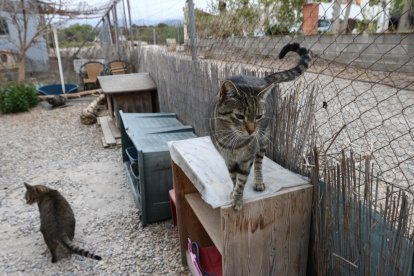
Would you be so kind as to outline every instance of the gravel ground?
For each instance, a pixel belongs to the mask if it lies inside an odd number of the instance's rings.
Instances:
[[[138,218],[140,212],[135,208],[127,179],[122,165],[120,148],[114,149],[103,149],[101,142],[101,131],[96,125],[86,126],[81,124],[79,118],[80,111],[88,105],[92,98],[84,98],[80,100],[72,100],[69,107],[52,110],[45,109],[40,105],[29,112],[13,115],[0,115],[0,240],[0,275],[171,275],[189,275],[189,270],[181,266],[179,247],[178,232],[170,220],[149,225],[144,228]],[[44,184],[61,192],[71,204],[77,220],[76,231],[74,241],[79,245],[101,256],[103,260],[99,262],[91,259],[69,254],[62,249],[60,261],[54,264],[39,229],[40,225],[38,209],[36,205],[27,205],[24,200],[24,181],[34,184]]]

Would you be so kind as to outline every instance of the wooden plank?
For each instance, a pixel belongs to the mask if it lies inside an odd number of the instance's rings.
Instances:
[[[101,137],[102,144],[104,148],[108,148],[109,146],[106,142],[104,138],[105,137]]]
[[[222,209],[222,225],[224,245],[223,252],[223,275],[249,275],[253,270],[255,275],[306,275],[306,267],[308,250],[309,233],[311,210],[312,186],[306,185],[305,187],[275,196],[244,204],[241,211],[235,212],[231,207]]]
[[[204,227],[209,236],[220,253],[223,254],[223,239],[221,231],[221,227],[220,208],[216,208],[214,209],[205,202],[201,197],[200,193],[193,193],[191,194],[186,194],[185,197],[190,206],[193,210],[199,220]]]
[[[120,110],[127,113],[151,113],[153,112],[151,92],[149,91],[144,91],[136,93],[130,92],[112,94],[108,94],[112,96],[111,97],[112,106],[116,123],[117,125],[120,119],[118,118]]]
[[[185,198],[185,195],[189,193],[195,193],[197,190],[181,169],[172,161],[173,181],[173,186],[175,191],[176,201],[177,223],[179,234],[182,264],[187,266],[186,255],[188,242],[188,238],[202,246],[208,246],[213,245],[213,243],[205,230]]]
[[[104,117],[107,117],[109,127],[111,131],[113,137],[116,139],[121,137],[121,134],[118,128],[116,127],[114,122],[111,117],[107,116]]]
[[[108,113],[111,118],[114,118],[115,114],[114,113],[114,107],[113,98],[111,94],[107,94],[109,95],[106,95],[108,111]]]
[[[289,193],[289,202],[290,210],[289,223],[290,227],[289,230],[290,234],[289,245],[289,265],[288,267],[290,275],[306,275],[307,269],[307,261],[309,238],[310,233],[311,215],[313,191],[312,187],[307,189],[301,189],[294,193]]]
[[[101,121],[100,122],[101,127],[104,137],[105,141],[108,145],[112,145],[116,144],[116,140],[115,139],[112,135],[111,130],[110,130],[108,122],[107,117],[100,117],[97,119]]]
[[[206,202],[214,208],[225,206],[231,204],[231,200],[229,196],[233,189],[233,184],[231,180],[223,158],[215,148],[209,136],[194,139],[177,141],[172,144],[170,150],[174,160],[190,178],[204,198]],[[258,193],[252,189],[254,182],[254,173],[252,172],[248,178],[245,187],[243,197],[244,202],[258,201],[264,198],[275,196],[281,189],[289,187],[297,187],[301,185],[305,185],[309,183],[309,179],[305,178],[286,169],[266,157],[263,159],[263,167],[262,171],[266,189],[262,192]]]
[[[98,79],[104,94],[111,93],[111,94],[118,93],[131,92],[135,92],[153,90],[158,89],[155,83],[151,77],[148,73],[133,73],[131,74],[114,75],[98,76]]]
[[[70,99],[79,98],[83,96],[92,95],[98,95],[102,93],[102,90],[100,89],[95,89],[93,90],[88,90],[74,93],[60,94],[62,96],[66,98],[66,99]],[[40,100],[46,100],[46,99],[55,97],[57,95],[41,95],[39,96],[38,96]]]

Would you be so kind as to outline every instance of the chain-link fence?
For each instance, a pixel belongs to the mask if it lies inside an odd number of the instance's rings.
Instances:
[[[294,82],[279,85],[282,96],[287,96],[294,87],[302,83],[301,95],[306,98],[315,86],[315,116],[314,127],[319,155],[320,177],[331,188],[330,192],[345,195],[355,201],[351,204],[340,206],[338,201],[325,202],[321,209],[334,206],[338,213],[325,217],[324,225],[338,222],[338,227],[331,233],[342,233],[331,240],[324,236],[325,241],[316,246],[330,253],[324,259],[320,254],[318,272],[328,271],[336,275],[359,275],[363,274],[388,275],[396,273],[408,274],[412,248],[398,246],[400,259],[392,261],[398,243],[383,245],[377,260],[373,261],[380,249],[375,246],[386,239],[397,234],[389,232],[376,236],[374,225],[382,222],[378,217],[370,221],[372,235],[353,232],[350,228],[358,229],[369,222],[363,219],[344,226],[343,217],[352,210],[355,214],[366,208],[377,210],[388,220],[392,227],[400,229],[398,235],[410,238],[413,206],[414,164],[414,59],[413,9],[411,1],[402,1],[399,6],[393,1],[356,1],[305,4],[293,1],[219,1],[207,10],[195,10],[195,40],[191,40],[191,33],[187,35],[189,45],[194,44],[198,58],[211,60],[228,65],[246,67],[265,74],[292,67],[296,60],[294,54],[283,60],[277,58],[280,49],[288,43],[298,42],[312,52],[313,64],[304,76]],[[329,171],[348,160],[343,151],[352,153],[352,165],[344,166],[335,177],[349,178],[349,181],[333,181]],[[384,259],[391,269],[384,270],[380,264]],[[405,224],[396,224],[398,216],[407,220]],[[373,238],[368,242],[357,243],[355,238],[363,239]],[[273,141],[282,141],[274,132]],[[302,159],[301,163],[310,165],[311,161]],[[279,114],[275,119],[279,120],[284,117]],[[274,143],[273,147],[280,147],[280,143]],[[358,217],[347,216],[350,221]],[[343,190],[341,184],[350,188]],[[341,242],[334,242],[340,239],[346,239]],[[298,109],[306,107],[299,104]],[[369,250],[362,247],[369,245]],[[402,207],[403,197],[406,201]],[[350,248],[358,248],[355,252]]]
[[[303,76],[292,82],[281,84],[274,89],[270,103],[274,108],[268,156],[291,169],[312,175],[312,181],[315,186],[315,206],[312,233],[312,255],[315,273],[337,275],[376,275],[407,274],[411,268],[413,248],[414,150],[414,61],[413,0],[358,1],[334,1],[330,3],[307,3],[303,1],[267,0],[255,0],[211,1],[208,6],[192,5],[192,1],[180,2],[184,8],[184,23],[175,25],[159,24],[148,26],[133,24],[128,1],[124,0],[109,6],[92,31],[93,37],[77,47],[62,50],[64,72],[68,81],[79,82],[76,64],[95,59],[104,63],[117,59],[126,60],[139,71],[149,72],[157,84],[161,110],[175,112],[184,123],[193,125],[198,135],[208,135],[212,104],[217,95],[220,81],[233,75],[245,74],[263,77],[268,74],[290,68],[296,64],[297,56],[292,52],[280,61],[277,56],[286,43],[298,42],[312,52],[312,65]],[[52,49],[51,62],[56,62]],[[60,80],[55,69],[55,75],[56,83]],[[155,47],[151,45],[164,45],[167,47]]]
[[[351,148],[356,152],[366,155],[372,155],[383,181],[400,187],[409,188],[414,182],[414,176],[411,168],[413,164],[413,139],[412,128],[414,76],[414,51],[411,46],[414,41],[413,33],[395,34],[379,28],[382,8],[377,5],[342,5],[340,22],[348,8],[356,25],[350,34],[329,34],[335,23],[328,11],[333,8],[333,4],[324,4],[316,11],[318,5],[305,5],[304,9],[310,6],[313,12],[325,11],[316,17],[317,22],[311,22],[313,15],[303,19],[302,30],[308,32],[309,24],[319,24],[318,29],[313,29],[309,33],[321,32],[321,18],[329,22],[329,28],[323,31],[328,34],[301,36],[293,27],[291,36],[281,37],[255,36],[255,34],[270,33],[273,26],[281,26],[277,23],[267,25],[261,22],[271,22],[271,17],[263,18],[263,14],[272,14],[278,7],[260,6],[256,9],[248,5],[248,1],[241,1],[241,6],[236,6],[233,11],[228,8],[222,10],[217,15],[196,11],[197,51],[202,57],[216,59],[224,62],[249,64],[270,71],[274,71],[287,68],[293,64],[289,60],[280,62],[277,58],[279,50],[287,43],[297,41],[312,51],[313,57],[313,65],[303,79],[308,85],[315,84],[320,85],[316,114],[316,128],[320,136],[321,146],[326,154],[338,152],[342,149]],[[373,26],[382,32],[368,33]],[[340,131],[332,144],[331,138]],[[288,84],[284,90],[293,84]]]
[[[315,165],[318,169],[318,178],[314,181],[316,192],[313,227],[315,271],[320,274],[329,273],[333,275],[376,275],[405,274],[411,270],[413,224],[414,144],[414,57],[413,10],[411,1],[353,1],[308,4],[298,1],[215,1],[207,8],[198,9],[196,4],[193,15],[190,0],[185,7],[184,32],[185,52],[174,54],[158,49],[144,48],[140,66],[141,70],[149,71],[156,80],[160,95],[160,104],[164,110],[176,112],[182,120],[193,125],[200,135],[208,134],[209,107],[218,90],[219,81],[236,74],[247,74],[260,76],[290,68],[296,63],[297,58],[294,53],[279,61],[277,54],[286,43],[298,42],[312,52],[313,64],[305,74],[294,82],[280,84],[274,92],[275,122],[282,120],[283,124],[274,124],[268,155],[280,162],[294,147],[303,149],[291,156],[300,170],[315,173]],[[318,158],[316,165],[312,146],[315,142]],[[327,186],[319,191],[319,180]],[[162,70],[157,64],[163,64]]]

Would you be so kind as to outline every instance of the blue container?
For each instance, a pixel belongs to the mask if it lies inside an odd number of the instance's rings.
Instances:
[[[52,85],[47,85],[41,86],[37,89],[38,93],[42,94],[43,95],[58,95],[63,94],[62,87],[62,85],[60,84],[56,84]],[[65,84],[65,87],[66,93],[74,93],[78,91],[78,86],[74,84]]]

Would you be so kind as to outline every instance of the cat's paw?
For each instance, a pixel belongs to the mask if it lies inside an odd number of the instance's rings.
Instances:
[[[234,199],[232,203],[233,209],[236,211],[240,211],[242,209],[243,201],[241,198],[239,199]]]
[[[258,192],[263,191],[265,190],[265,184],[262,182],[258,183],[260,182],[256,182],[254,185],[254,190],[256,191],[260,191]]]
[[[232,201],[232,206],[235,211],[238,211],[242,209],[243,201],[242,197],[238,196],[236,196],[234,195],[234,191],[232,191],[230,195],[230,197]]]

